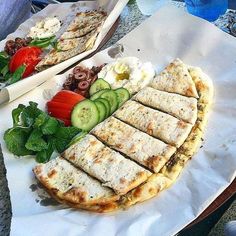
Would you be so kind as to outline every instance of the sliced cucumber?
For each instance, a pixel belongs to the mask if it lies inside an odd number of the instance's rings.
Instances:
[[[110,115],[111,111],[111,107],[110,104],[106,99],[102,98],[99,98],[94,101],[97,101],[101,102],[105,105],[106,109],[106,118]]]
[[[100,97],[102,98],[106,98],[104,99],[108,100],[109,103],[111,107],[111,111],[110,114],[111,114],[117,109],[119,104],[118,100],[118,96],[117,95],[113,90],[108,90],[110,91],[106,91],[102,93]]]
[[[74,137],[68,145],[68,147],[82,140],[85,136],[86,135],[89,133],[85,131],[82,131]]]
[[[106,117],[107,111],[106,106],[101,101],[97,101],[98,100],[94,101],[94,102],[97,107],[99,111],[99,123],[103,121]]]
[[[72,125],[84,131],[90,131],[99,121],[99,112],[94,102],[87,99],[85,99],[77,104],[74,108],[71,115],[71,119]]]
[[[91,99],[93,101],[101,96],[101,94],[107,91],[110,91],[110,89],[105,89],[101,90],[97,92],[90,97],[90,101]]]
[[[128,90],[124,88],[119,88],[115,90],[116,95],[117,93],[119,103],[119,107],[123,105],[123,103],[127,101],[130,97],[130,94]]]
[[[103,79],[97,79],[91,86],[89,90],[89,92],[90,96],[91,96],[101,90],[106,89],[111,89],[111,88],[110,84]]]

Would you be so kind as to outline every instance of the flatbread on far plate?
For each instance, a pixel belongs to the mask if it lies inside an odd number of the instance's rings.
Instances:
[[[67,40],[59,41],[58,46],[58,50],[54,49],[48,54],[37,64],[36,69],[40,71],[50,66],[57,64],[66,60],[87,50],[91,49],[96,39],[98,32],[99,31],[95,30],[81,38],[71,40]]]
[[[77,55],[92,48],[93,48],[94,44],[104,22],[106,18],[107,14],[102,11],[90,11],[88,12],[84,12],[78,13],[75,19],[71,23],[67,29],[58,40],[56,48],[53,49],[47,54],[44,57],[36,66],[36,70],[40,71],[46,69],[46,68],[64,61]]]
[[[106,12],[102,11],[91,11],[87,12],[81,12],[77,13],[75,18],[74,19],[69,25],[66,31],[72,31],[74,32],[80,29],[86,28],[89,25],[95,25],[102,22],[106,18],[107,14]]]

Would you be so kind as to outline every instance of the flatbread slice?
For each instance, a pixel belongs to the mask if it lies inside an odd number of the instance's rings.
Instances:
[[[208,75],[207,75],[198,67],[194,67],[188,66],[188,70],[194,82],[199,95],[198,103],[207,104],[211,105],[212,103],[214,92],[212,80],[210,79]]]
[[[76,168],[63,158],[59,157],[52,160],[45,164],[40,164],[36,166],[33,170],[38,180],[45,186],[49,193],[56,197],[69,202],[80,205],[89,206],[99,204],[108,204],[115,201],[119,199],[119,198],[111,189],[101,185],[101,183],[95,179],[91,177],[81,170]]]
[[[135,161],[144,166],[155,172],[159,172],[159,171],[174,153],[176,150],[176,148],[150,136],[147,134],[138,130],[127,124],[113,117],[110,117],[103,122],[96,126],[91,132],[94,135],[99,139],[114,149],[124,154]]]
[[[168,144],[178,147],[185,141],[191,131],[192,125],[176,118],[170,115],[153,109],[145,106],[135,101],[127,101],[123,106],[114,113],[114,116],[123,121],[148,134],[155,137],[160,139]]]
[[[96,39],[97,33],[98,35],[98,30],[96,29],[84,36],[79,38],[69,39],[61,39],[58,41],[57,48],[58,51],[67,51],[76,48],[85,46],[86,49],[90,47],[91,41],[91,40],[94,41],[94,36]]]
[[[160,91],[150,87],[146,87],[139,91],[133,98],[135,100],[143,104],[167,113],[179,119],[189,123],[193,124],[196,122],[197,116],[197,99],[192,97],[188,97],[177,94],[167,92],[163,91]]]
[[[187,66],[179,59],[176,59],[166,67],[160,74],[156,76],[150,84],[150,86],[158,90],[174,93],[180,94],[186,96],[198,98],[199,97],[194,83],[189,73]]]
[[[85,12],[81,12],[77,13],[75,18],[74,19],[69,25],[66,31],[76,31],[79,29],[81,29],[86,27],[89,25],[94,25],[98,23],[100,23],[105,20],[106,16],[107,18],[107,13],[103,11],[89,11]]]
[[[93,31],[100,27],[102,23],[103,22],[101,22],[94,24],[90,24],[88,25],[84,28],[79,29],[76,31],[68,31],[64,32],[60,38],[61,39],[65,40],[66,39],[73,39],[81,37],[86,35],[92,31]]]
[[[36,70],[40,71],[47,68],[48,67],[57,64],[75,56],[93,47],[95,41],[98,34],[98,30],[94,30],[96,31],[93,31],[87,35],[79,39],[59,41],[58,50],[53,49],[53,50],[48,53],[36,66]]]
[[[197,68],[192,68],[191,66],[191,70],[197,73],[196,77],[192,79],[196,85],[197,91],[199,95],[199,101],[204,102],[205,105],[207,105],[207,109],[199,109],[197,114],[198,118],[188,137],[181,147],[177,151],[170,159],[161,170],[160,173],[154,174],[145,182],[127,194],[123,196],[119,201],[121,205],[119,207],[128,207],[136,203],[144,201],[156,196],[159,192],[172,185],[176,180],[180,174],[189,159],[196,153],[200,146],[202,141],[203,134],[203,130],[207,122],[209,111],[210,105],[212,104],[213,94],[213,86],[211,80],[207,77],[205,77],[203,72]],[[201,84],[201,86],[197,85]]]
[[[151,173],[131,160],[127,159],[120,154],[107,147],[102,143],[98,139],[91,135],[86,135],[83,140],[73,145],[65,151],[62,155],[64,158],[68,160],[76,166],[80,168],[103,183],[103,186],[107,186],[113,189],[117,194],[121,195],[125,194],[132,189],[136,187],[146,180],[151,174]]]
[[[156,173],[149,177],[147,181],[131,191],[127,194],[121,197],[119,201],[121,209],[122,208],[126,208],[139,202],[142,202],[154,197],[160,192],[164,189],[168,188],[171,184],[172,181],[170,179],[159,173]]]

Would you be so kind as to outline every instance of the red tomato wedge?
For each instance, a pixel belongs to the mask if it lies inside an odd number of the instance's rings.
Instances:
[[[70,122],[71,114],[71,113],[75,105],[86,98],[78,94],[71,91],[63,90],[61,91],[60,91],[53,97],[51,101],[47,102],[47,108],[49,115],[50,115],[58,119],[62,120],[65,124],[67,126],[71,125],[71,120]]]
[[[48,108],[48,111],[49,115],[50,115],[56,118],[61,119],[69,119],[70,121],[71,111],[72,110],[63,110],[55,108]]]
[[[66,90],[61,90],[63,91],[59,91],[52,99],[52,101],[54,101],[70,104],[74,106],[75,105],[79,102],[85,99],[83,96],[74,92]]]
[[[68,110],[70,111],[72,110],[74,106],[70,104],[59,102],[52,100],[48,102],[47,103],[47,107],[48,109],[52,108],[64,110]]]
[[[34,46],[26,46],[28,47],[24,47],[18,50],[11,59],[9,65],[9,69],[11,73],[14,73],[17,68],[23,65],[27,66],[26,67],[25,71],[23,74],[22,78],[24,78],[28,76],[34,72],[35,71],[35,67],[39,62],[41,60],[40,55],[42,53],[42,49],[39,48]]]

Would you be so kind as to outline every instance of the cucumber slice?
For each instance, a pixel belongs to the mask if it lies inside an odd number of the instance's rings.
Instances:
[[[119,88],[115,90],[116,95],[117,93],[119,103],[119,107],[123,105],[123,103],[127,101],[130,97],[130,94],[128,90],[124,88]]]
[[[118,100],[118,96],[117,95],[113,90],[108,90],[110,91],[106,91],[102,93],[100,97],[103,98],[107,99],[111,107],[111,111],[110,114],[111,114],[117,109],[119,104]]]
[[[74,137],[68,145],[68,147],[82,140],[85,136],[86,135],[89,133],[85,131],[82,131]]]
[[[91,86],[89,90],[89,92],[90,96],[91,96],[101,90],[106,89],[111,89],[111,88],[110,84],[103,79],[97,79]]]
[[[94,102],[97,107],[99,111],[99,123],[103,121],[106,117],[107,111],[106,106],[100,101],[94,101]]]
[[[72,125],[84,131],[90,131],[99,121],[99,112],[94,102],[87,99],[85,99],[77,104],[74,108],[71,115],[71,119]]]
[[[110,91],[110,89],[105,89],[101,90],[97,92],[90,97],[90,101],[91,99],[93,101],[101,96],[101,94],[107,91]]]
[[[109,117],[109,116],[111,112],[111,107],[109,103],[106,99],[102,98],[99,98],[94,101],[97,101],[101,102],[105,105],[106,109],[106,118]]]

